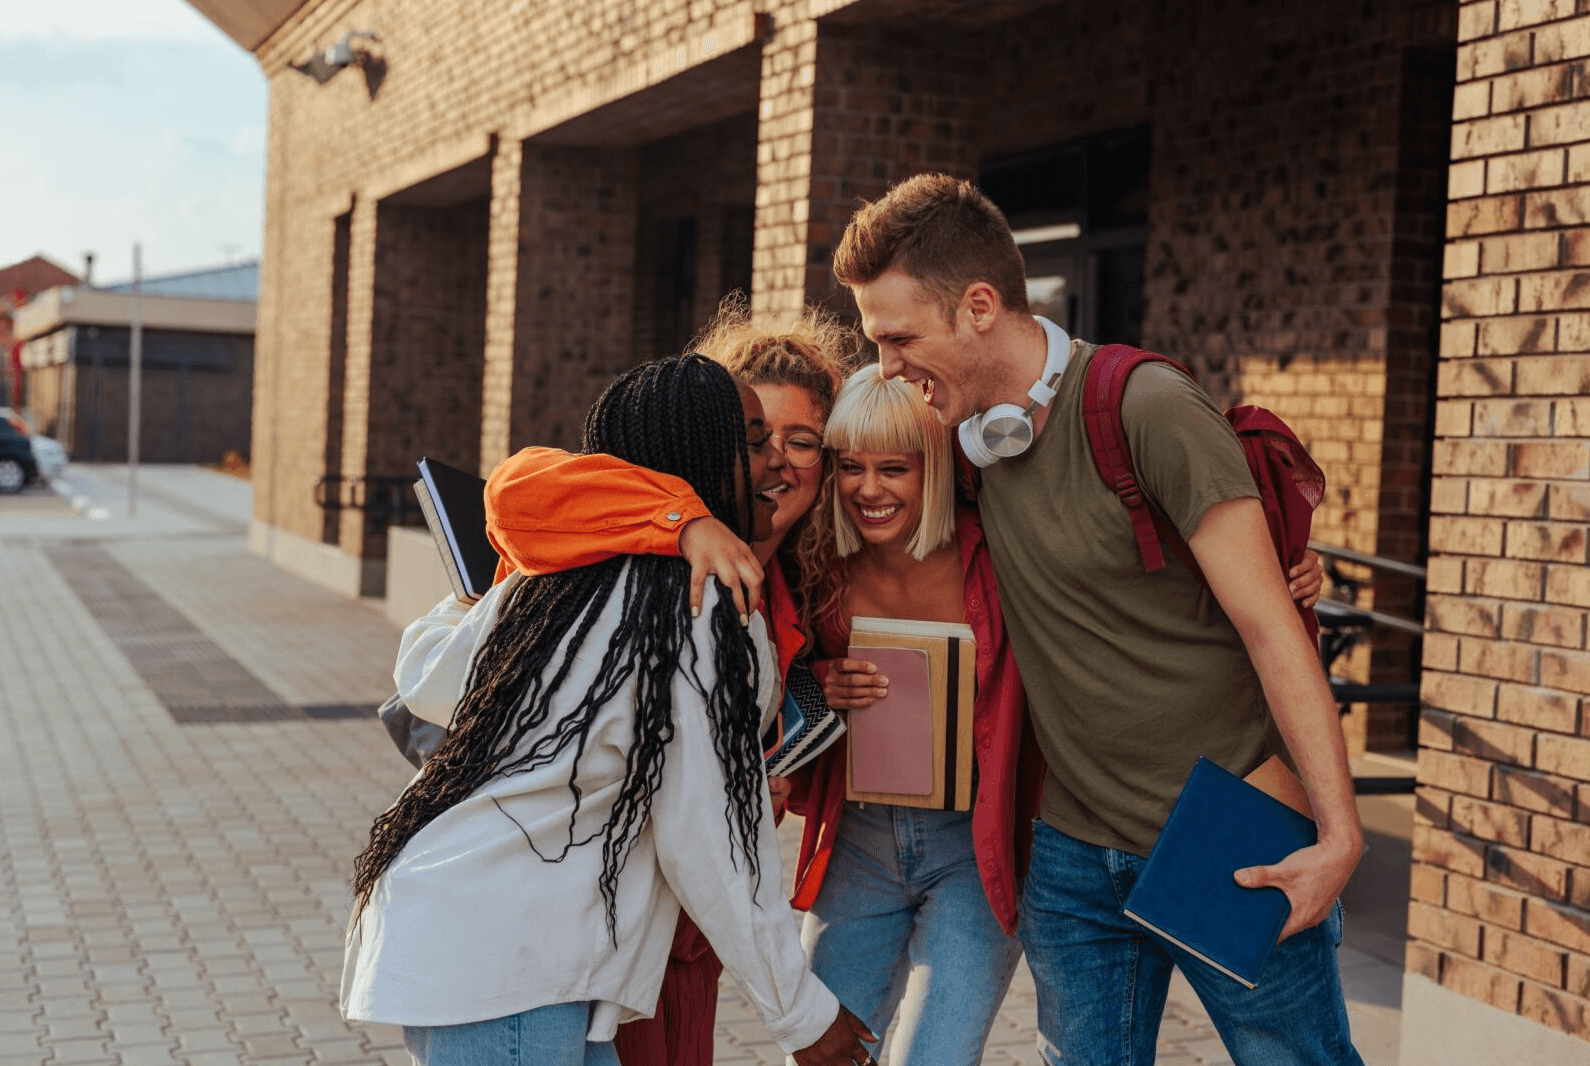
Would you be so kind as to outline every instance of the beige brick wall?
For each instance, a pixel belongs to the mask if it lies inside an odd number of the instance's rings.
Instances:
[[[1589,199],[1575,161],[1590,157],[1590,110],[1581,59],[1590,55],[1590,20],[1571,2],[1487,0],[1462,4],[1452,154],[1430,534],[1431,586],[1426,644],[1409,969],[1465,995],[1562,1031],[1590,1039],[1590,721],[1584,704],[1590,681],[1585,629],[1590,586],[1586,538],[1590,516],[1590,430],[1582,397],[1590,383],[1590,338],[1582,320],[1590,278],[1580,267]]]

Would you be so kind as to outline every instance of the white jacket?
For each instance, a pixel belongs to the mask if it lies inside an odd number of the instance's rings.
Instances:
[[[617,880],[615,949],[598,883],[602,867],[602,828],[620,788],[632,739],[633,678],[594,718],[579,764],[578,781],[583,794],[572,837],[584,845],[569,847],[574,745],[547,766],[490,781],[417,832],[378,882],[366,907],[349,929],[342,983],[342,1008],[348,1019],[417,1026],[449,1025],[500,1017],[559,1002],[592,1001],[591,1041],[611,1041],[620,1022],[653,1014],[681,902],[759,1011],[772,1036],[787,1053],[813,1044],[837,1016],[837,999],[810,971],[785,897],[771,803],[764,785],[758,847],[760,884],[731,855],[723,776],[702,697],[684,674],[691,657],[688,647],[673,686],[675,735],[667,749],[661,785],[652,797],[651,815]],[[394,677],[411,711],[427,720],[449,725],[476,655],[516,577],[499,584],[468,612],[450,597],[405,631]],[[546,726],[556,723],[586,693],[620,615],[625,577],[621,577],[555,696]],[[777,666],[760,617],[751,627],[759,662],[759,705],[769,717],[777,689]],[[715,584],[690,632],[700,683],[710,691],[713,659],[709,624]]]

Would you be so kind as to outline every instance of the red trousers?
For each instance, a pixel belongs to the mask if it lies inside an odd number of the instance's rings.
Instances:
[[[715,1017],[719,977],[723,968],[709,944],[691,919],[681,912],[654,1017],[620,1025],[614,1044],[622,1066],[711,1066],[713,1060]]]

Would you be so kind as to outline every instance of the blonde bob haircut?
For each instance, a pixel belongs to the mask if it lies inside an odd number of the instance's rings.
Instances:
[[[953,541],[955,529],[954,471],[949,433],[927,405],[919,388],[898,379],[883,378],[878,364],[869,364],[854,372],[842,386],[826,426],[824,444],[836,455],[841,450],[923,455],[924,465],[922,513],[918,526],[905,548],[918,561]],[[861,549],[862,542],[836,491],[833,506],[834,535],[839,556],[848,557]]]

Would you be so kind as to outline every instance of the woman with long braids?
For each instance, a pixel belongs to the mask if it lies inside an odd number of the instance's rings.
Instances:
[[[725,578],[749,580],[760,590],[766,568],[766,598],[762,608],[782,677],[809,641],[791,589],[802,571],[827,568],[830,539],[817,536],[806,519],[827,480],[821,434],[845,370],[855,361],[860,338],[837,320],[812,308],[774,327],[753,322],[743,299],[729,298],[692,348],[720,363],[755,392],[764,407],[773,440],[785,459],[770,536],[749,546],[738,540],[715,556]],[[672,554],[672,542],[715,521],[680,479],[598,455],[573,455],[552,449],[530,447],[505,462],[498,475],[504,487],[488,530],[506,560],[523,573],[549,572],[627,552]],[[621,1026],[615,1043],[623,1066],[711,1066],[718,981],[722,965],[688,916],[681,916],[655,1015]],[[691,598],[699,604],[709,563],[694,568]],[[676,508],[673,501],[681,492],[691,497]],[[446,625],[445,617],[433,617],[431,624]]]
[[[779,861],[759,744],[764,715],[777,691],[776,667],[762,621],[745,619],[715,585],[692,621],[687,565],[661,556],[618,556],[558,574],[508,576],[454,625],[410,627],[398,665],[400,688],[415,714],[450,725],[449,736],[374,829],[358,861],[342,993],[348,1018],[403,1025],[407,1044],[420,1066],[531,1062],[572,1066],[616,1063],[611,1041],[620,1021],[651,1012],[681,903],[704,929],[728,968],[751,991],[775,1040],[803,1066],[871,1061],[857,1037],[871,1036],[808,971],[780,892]],[[769,533],[782,458],[769,445],[761,404],[719,367],[697,356],[645,364],[614,381],[587,418],[583,450],[673,474],[689,484],[711,515],[748,539]],[[486,496],[489,514],[503,485],[495,476]]]

